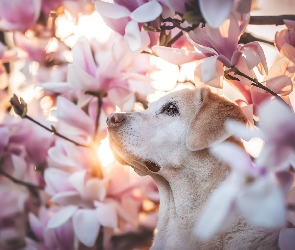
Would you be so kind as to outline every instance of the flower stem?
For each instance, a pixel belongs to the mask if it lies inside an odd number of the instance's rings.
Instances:
[[[171,47],[173,44],[174,43],[183,35],[183,32],[181,31],[175,35],[167,44],[166,46],[169,47]]]
[[[67,137],[63,135],[56,131],[56,130],[52,125],[52,129],[49,128],[40,123],[29,116],[27,115],[26,115],[23,117],[29,120],[43,128],[48,131],[52,133],[52,134],[64,139],[78,146],[86,147],[90,147],[88,145],[82,144],[79,143],[74,141],[75,140],[70,139]]]
[[[13,182],[17,184],[25,186],[29,188],[31,188],[43,190],[44,188],[44,186],[36,185],[23,181],[20,180],[12,176],[4,171],[0,169],[0,175],[3,175],[4,176]]]
[[[249,24],[256,25],[284,25],[284,20],[295,20],[295,15],[280,15],[278,16],[252,16],[251,15]]]
[[[276,93],[259,82],[256,78],[252,78],[240,71],[235,67],[233,67],[227,71],[225,71],[225,75],[230,74],[228,73],[233,72],[235,76],[236,75],[239,75],[246,78],[247,79],[253,82],[251,85],[262,89],[266,91],[272,95],[279,101],[283,103],[289,107],[289,105]],[[235,80],[239,80],[240,81],[238,78],[235,78]]]

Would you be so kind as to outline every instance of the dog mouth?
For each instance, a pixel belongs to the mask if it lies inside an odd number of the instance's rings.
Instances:
[[[120,164],[124,165],[128,165],[132,167],[135,171],[142,171],[141,169],[134,166],[134,164],[131,164],[126,161],[123,159],[121,151],[122,151],[122,146],[120,146],[116,140],[111,136],[109,138],[110,144],[113,154],[115,158]],[[152,172],[157,173],[155,172],[159,172],[161,168],[160,167],[158,164],[150,160],[144,160],[137,157],[132,154],[128,153],[128,155],[133,161],[138,163],[138,164],[142,165]],[[125,153],[127,153],[126,151],[125,149]]]

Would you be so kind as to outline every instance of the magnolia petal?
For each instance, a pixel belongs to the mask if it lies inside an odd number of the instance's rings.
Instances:
[[[64,192],[58,193],[51,197],[51,201],[61,206],[65,206],[74,205],[78,207],[78,206],[82,206],[86,204],[81,200],[80,194],[76,191],[68,191]]]
[[[174,10],[177,12],[181,13],[185,13],[186,9],[185,8],[185,2],[187,1],[171,0],[166,0],[167,4]]]
[[[256,176],[258,173],[258,169],[255,169],[248,154],[240,147],[232,143],[227,142],[223,142],[211,148],[210,147],[210,152],[219,159],[228,164],[229,164],[232,169],[243,174],[251,175],[252,176]],[[236,157],[231,157],[234,155]]]
[[[27,167],[27,163],[24,158],[20,156],[13,154],[11,156],[12,163],[14,170],[14,177],[21,180],[25,178],[26,176]]]
[[[149,22],[154,20],[161,15],[162,11],[163,10],[161,5],[156,1],[151,1],[142,5],[133,11],[130,15],[131,18],[135,21],[141,23]]]
[[[119,211],[120,210],[119,214],[121,218],[122,218],[127,222],[135,226],[136,227],[138,223],[138,217],[139,205],[138,201],[134,200],[133,198],[123,197],[122,196],[121,203],[118,207]]]
[[[64,153],[61,147],[53,146],[55,147],[51,147],[48,151],[48,155],[54,162],[59,164],[61,166],[73,167],[77,167],[77,164],[70,158],[66,155]]]
[[[282,191],[277,186],[272,176],[264,176],[255,180],[253,184],[249,184],[248,188],[241,193],[238,197],[237,206],[246,220],[254,225],[269,228],[274,228],[281,227],[285,226],[286,220],[286,215],[284,195]]]
[[[102,16],[104,21],[108,27],[109,27],[114,31],[118,33],[123,36],[124,36],[125,32],[125,28],[128,23],[130,20],[130,18],[129,17],[125,17],[117,19],[115,19],[109,18],[105,16],[104,17],[102,13],[101,16]]]
[[[66,207],[65,207],[58,211],[49,221],[47,227],[50,228],[55,228],[60,226],[64,223],[70,218],[72,217],[72,216],[78,208],[79,207],[71,205]]]
[[[199,60],[204,58],[206,57],[202,54],[194,51],[185,50],[176,48],[172,48],[161,46],[153,46],[152,48],[153,52],[157,54],[158,56],[167,61],[174,64],[179,65],[197,60]]]
[[[214,236],[215,234],[228,228],[233,221],[235,217],[234,205],[234,201],[237,191],[238,190],[230,186],[228,182],[224,182],[221,186],[214,191],[209,198],[195,226],[194,231],[197,236],[204,240],[208,240]],[[216,212],[216,208],[218,208],[218,212]]]
[[[295,242],[295,229],[293,228],[282,228],[279,235],[279,246],[281,250],[294,250]]]
[[[55,195],[56,193],[63,192],[67,191],[72,190],[71,184],[68,181],[69,173],[60,169],[54,168],[48,168],[45,170],[44,177],[46,185],[45,190],[49,195]]]
[[[258,112],[258,116],[260,117],[262,131],[274,139],[276,136],[280,136],[280,133],[277,133],[277,131],[281,131],[283,127],[286,132],[286,129],[295,131],[294,130],[293,124],[295,123],[295,117],[293,112],[287,107],[283,104],[279,102],[267,102],[263,104],[259,108]]]
[[[37,83],[36,86],[39,87],[43,88],[43,89],[58,93],[63,93],[69,90],[70,90],[70,86],[68,82],[47,82],[43,83]]]
[[[284,75],[282,75],[280,76],[274,77],[267,80],[266,81],[266,85],[269,89],[278,94],[285,95],[287,95],[291,93],[293,89],[292,81],[291,80],[288,76]]]
[[[162,17],[165,19],[171,17],[169,18],[173,18],[175,14],[175,9],[169,7],[164,4],[162,6],[163,10],[162,11]]]
[[[56,114],[58,119],[63,120],[63,121],[76,127],[81,129],[89,134],[93,134],[94,128],[94,123],[90,117],[81,109],[73,103],[67,99],[61,96],[58,96],[56,105],[57,107],[57,112]]]
[[[93,247],[94,244],[99,232],[100,226],[100,225],[97,212],[95,209],[78,209],[73,216],[73,226],[75,234],[80,242],[81,242],[88,247]]]
[[[269,71],[269,73],[265,78],[264,80],[268,80],[268,79],[283,75],[285,75],[291,78],[292,79],[294,78],[295,70],[295,62],[294,58],[287,57],[283,57],[275,62],[272,66]]]
[[[138,25],[138,23],[134,21],[130,21],[126,26],[125,31],[124,40],[126,40],[129,46],[132,51],[136,51],[142,48],[141,34]]]
[[[229,15],[233,7],[234,1],[235,0],[221,0],[217,1],[213,0],[200,0],[199,3],[201,12],[204,18],[212,28],[218,28],[224,21]]]
[[[295,57],[295,49],[292,45],[285,43],[282,47],[280,51],[284,56],[291,57]]]
[[[36,217],[33,213],[29,213],[29,216],[28,216],[30,227],[34,234],[40,241],[42,241],[44,240],[43,233],[44,225],[42,225],[42,224],[38,217]]]
[[[250,122],[251,125],[254,125],[253,116],[253,104],[248,105],[240,106],[241,109],[246,118],[247,118],[248,122]]]
[[[101,202],[95,202],[97,214],[98,214],[99,222],[100,224],[106,227],[115,228],[118,226],[118,219],[116,207],[114,203],[112,202],[107,202],[107,201],[103,203]]]
[[[258,106],[258,107],[264,102],[271,100],[272,95],[271,94],[267,92],[262,89],[255,86],[252,86],[250,90],[251,98],[253,104]]]
[[[73,57],[73,64],[81,68],[87,73],[90,75],[95,76],[96,69],[97,67],[94,61],[94,60],[91,49],[90,44],[86,37],[80,37],[73,47],[72,49]]]
[[[41,0],[16,1],[12,2],[8,0],[2,0],[0,3],[0,10],[1,22],[4,26],[0,29],[13,30],[17,30],[24,31],[31,27],[37,20],[40,14],[42,2]]]
[[[73,88],[84,91],[97,91],[99,88],[98,82],[96,78],[93,76],[89,74],[81,68],[73,64],[68,64],[67,81]]]
[[[151,83],[146,81],[145,79],[141,80],[134,80],[130,78],[129,77],[128,83],[131,89],[134,89],[135,91],[136,92],[143,95],[147,95],[153,93],[154,93],[155,89],[152,87]]]
[[[75,172],[73,174],[72,173],[68,179],[69,183],[71,183],[74,188],[81,194],[85,193],[84,192],[84,187],[86,175],[86,170],[84,170]]]
[[[224,75],[223,68],[223,64],[218,60],[218,56],[214,56],[206,58],[201,62],[200,62],[196,68],[195,73],[195,77],[199,78],[202,82],[207,84],[213,87],[220,88],[222,88],[223,80],[223,73]]]
[[[268,74],[268,69],[265,55],[263,50],[261,46],[258,42],[251,42],[245,45],[244,44],[242,51],[246,59],[246,62],[249,70],[256,66],[258,66],[258,70],[259,70],[261,74]],[[263,68],[259,67],[259,63],[260,61]]]
[[[291,189],[291,188],[293,184],[294,178],[294,174],[292,172],[286,171],[280,171],[275,173],[276,179],[278,182],[278,184],[285,194],[286,193]]]
[[[248,65],[247,67],[246,57],[245,59],[242,55],[241,57],[239,57],[238,63],[235,65],[237,69],[246,75],[252,78],[255,78],[255,76],[252,70],[249,70]],[[242,83],[247,85],[250,86],[253,82],[247,78],[239,75],[237,74],[234,75],[234,76],[239,79]]]
[[[238,138],[241,138],[247,141],[254,137],[259,137],[261,136],[261,132],[259,130],[255,129],[256,130],[251,129],[244,124],[233,120],[228,120],[227,122],[226,120],[225,127],[226,129],[229,133]]]
[[[103,179],[102,180],[97,178],[88,178],[88,179],[85,184],[83,194],[82,192],[83,198],[90,200],[95,200],[102,201],[105,199],[107,190],[107,180]]]
[[[131,12],[126,8],[122,6],[115,4],[107,2],[101,1],[96,1],[95,4],[95,6],[98,12],[104,16],[109,17],[107,18],[117,19],[129,16]]]
[[[295,21],[293,20],[288,20],[284,19],[284,22],[288,29],[295,28]]]
[[[233,14],[231,14],[228,19],[226,19],[223,23],[218,29],[208,26],[206,27],[206,31],[210,39],[210,41],[213,47],[218,53],[219,55],[223,55],[225,56],[230,60],[237,49],[239,37],[241,32],[239,24],[237,20]]]

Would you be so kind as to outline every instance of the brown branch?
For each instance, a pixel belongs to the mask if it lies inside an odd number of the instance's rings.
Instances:
[[[259,38],[258,38],[254,36],[250,33],[245,32],[245,33],[242,34],[240,38],[239,43],[241,43],[245,44],[251,42],[256,41],[268,44],[274,46],[274,42],[273,42]]]
[[[0,175],[3,175],[4,176],[13,182],[17,184],[25,186],[29,188],[39,189],[43,190],[44,188],[44,186],[35,185],[27,182],[22,181],[10,175],[4,171],[0,169]]]
[[[272,95],[279,101],[283,103],[289,107],[289,106],[279,95],[268,88],[259,82],[258,81],[256,78],[252,78],[240,71],[235,67],[232,67],[230,70],[226,71],[225,70],[225,75],[228,75],[229,72],[233,72],[235,76],[236,75],[239,75],[246,78],[247,79],[253,82],[251,85],[262,89],[266,91]]]
[[[169,47],[171,47],[173,43],[175,43],[183,34],[183,32],[181,31],[173,37],[167,44],[166,46]]]
[[[279,16],[252,16],[251,15],[249,24],[256,25],[284,25],[284,21],[285,19],[290,20],[295,20],[295,15],[281,15]]]
[[[85,94],[88,94],[93,96],[97,98],[98,100],[97,110],[97,114],[95,122],[95,128],[93,136],[93,141],[95,141],[97,133],[97,131],[99,126],[99,122],[100,114],[101,114],[102,102],[103,94],[90,91],[86,91]]]
[[[26,115],[22,118],[26,118],[31,121],[48,131],[52,133],[52,134],[64,139],[78,146],[87,147],[88,147],[88,145],[82,144],[79,143],[63,135],[56,131],[56,130],[52,125],[52,129],[49,128],[38,122],[29,116],[27,115]]]

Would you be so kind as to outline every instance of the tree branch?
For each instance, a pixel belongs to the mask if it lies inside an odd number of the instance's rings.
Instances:
[[[0,175],[3,175],[4,176],[13,182],[17,184],[25,186],[29,188],[31,188],[43,190],[44,188],[44,186],[35,185],[27,182],[22,181],[10,175],[4,171],[0,169]]]
[[[246,44],[247,43],[255,41],[261,42],[274,46],[274,42],[273,42],[259,38],[258,38],[254,36],[250,33],[244,32],[241,36],[239,42],[240,43]]]
[[[240,71],[235,67],[232,67],[230,70],[226,71],[225,70],[225,75],[228,75],[229,72],[233,72],[235,76],[236,75],[239,75],[246,78],[247,79],[253,82],[251,85],[262,89],[266,91],[272,95],[279,101],[283,103],[289,107],[289,106],[279,95],[268,88],[259,82],[258,81],[256,78],[252,78]],[[239,78],[238,80],[240,81]],[[235,79],[237,79],[236,77]]]
[[[79,143],[74,141],[75,140],[70,139],[67,137],[63,135],[56,131],[56,130],[52,125],[52,129],[49,128],[38,122],[29,116],[27,115],[26,115],[22,118],[26,118],[31,121],[48,131],[52,133],[52,134],[64,139],[78,146],[87,147],[88,147],[88,145],[82,144]]]
[[[183,34],[183,32],[181,31],[173,37],[167,44],[167,47],[171,47],[175,41],[176,42]]]
[[[281,15],[279,16],[252,16],[251,15],[249,24],[256,25],[284,25],[284,21],[285,19],[290,20],[295,20],[295,15]]]

